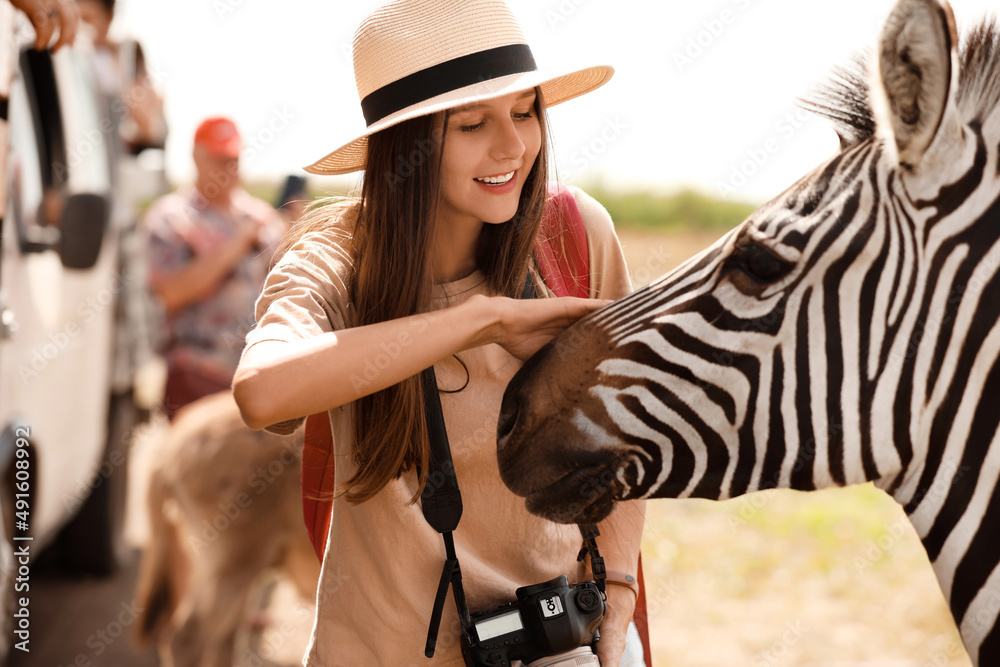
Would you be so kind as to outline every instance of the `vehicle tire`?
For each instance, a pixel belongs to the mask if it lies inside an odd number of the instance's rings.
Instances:
[[[91,491],[75,517],[62,530],[51,548],[55,551],[56,568],[65,574],[103,577],[111,575],[115,571],[124,551],[122,536],[126,494],[127,470],[127,456],[133,432],[146,415],[134,405],[131,392],[112,396],[109,407],[108,426],[108,440],[102,466],[93,482]]]

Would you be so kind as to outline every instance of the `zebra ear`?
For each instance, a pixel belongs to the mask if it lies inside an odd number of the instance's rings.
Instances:
[[[955,50],[958,38],[952,10],[945,0],[898,0],[881,33],[877,57],[879,83],[871,87],[881,132],[891,131],[901,166],[916,168],[937,134],[948,111],[953,105],[954,85],[957,81]]]

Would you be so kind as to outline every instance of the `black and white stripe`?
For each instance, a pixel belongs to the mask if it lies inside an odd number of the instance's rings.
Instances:
[[[959,54],[952,44],[950,9],[929,0],[901,0],[882,40],[920,39],[933,33],[948,47],[935,63],[932,48],[919,43],[901,45],[925,85],[936,75],[960,77],[936,110],[922,97],[919,113],[938,115],[903,138],[899,116],[876,117],[870,108],[905,109],[906,85],[893,86],[891,64],[880,61],[881,78],[867,85],[861,72],[840,71],[841,82],[810,105],[841,124],[842,151],[708,249],[658,281],[586,319],[587,330],[609,351],[592,360],[597,372],[583,375],[573,367],[531,367],[508,391],[524,391],[534,373],[557,374],[560,388],[578,377],[587,384],[567,413],[587,449],[615,448],[616,498],[695,497],[725,499],[762,488],[787,487],[804,490],[873,481],[901,502],[922,540],[974,663],[1000,666],[1000,493],[996,493],[1000,469],[1000,31],[992,21],[977,27]],[[890,31],[902,24],[919,27],[902,37]],[[930,132],[932,141],[920,148],[921,132]]]

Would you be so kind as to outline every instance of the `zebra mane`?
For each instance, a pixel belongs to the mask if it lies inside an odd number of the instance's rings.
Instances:
[[[869,69],[871,58],[870,51],[855,56],[847,65],[835,67],[828,81],[817,88],[809,97],[798,100],[800,106],[831,121],[841,140],[841,147],[845,149],[874,137],[876,123],[870,100]],[[1000,28],[995,17],[982,19],[966,36],[959,50],[959,82],[957,94],[957,106],[968,120],[982,120],[1000,104]]]

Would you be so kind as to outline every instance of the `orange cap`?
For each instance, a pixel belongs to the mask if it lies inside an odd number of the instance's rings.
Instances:
[[[195,146],[202,146],[211,156],[226,158],[239,158],[242,146],[242,142],[237,128],[234,122],[228,118],[222,117],[213,117],[204,120],[197,128],[194,140]]]

